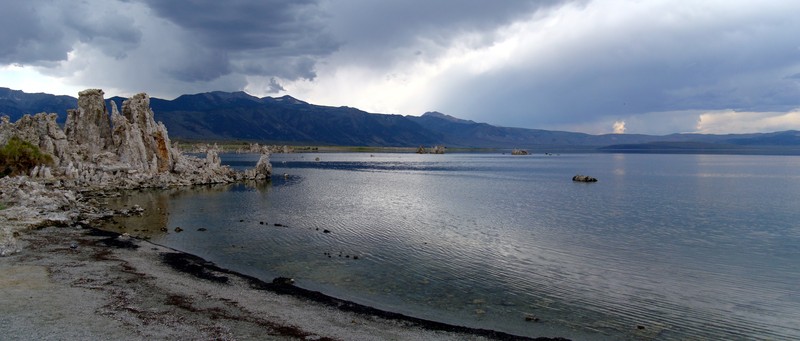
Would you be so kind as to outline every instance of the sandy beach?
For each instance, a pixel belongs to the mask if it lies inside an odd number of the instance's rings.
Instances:
[[[451,326],[375,310],[282,283],[269,283],[219,268],[199,258],[142,240],[90,228],[70,227],[48,227],[40,229],[21,232],[18,237],[22,252],[0,259],[0,329],[5,340],[113,339],[117,340],[166,339],[199,340],[297,340],[465,340],[524,339],[509,334]]]

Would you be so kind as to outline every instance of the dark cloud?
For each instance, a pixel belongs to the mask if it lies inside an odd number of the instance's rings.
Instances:
[[[317,43],[323,27],[320,21],[321,12],[317,9],[315,1],[303,0],[252,1],[242,0],[217,1],[213,0],[171,1],[145,0],[148,5],[160,16],[196,34],[197,38],[203,40],[211,47],[232,50],[274,49],[293,55],[317,51],[317,47],[309,43]]]
[[[188,51],[192,54],[187,56],[179,63],[171,63],[163,67],[164,71],[168,73],[176,79],[180,81],[189,82],[206,82],[214,80],[220,77],[231,73],[231,67],[228,55],[224,51],[207,49],[199,47]]]
[[[299,78],[308,79],[312,79],[316,77],[314,70],[317,60],[316,58],[303,56],[260,59],[256,54],[247,58],[243,58],[235,64],[238,71],[244,74],[272,76],[290,80]]]
[[[49,25],[47,18],[43,18],[40,12],[42,8],[34,1],[5,1],[0,12],[0,63],[7,64],[25,64],[55,61],[66,59],[67,55],[71,48],[69,43],[64,42],[62,30],[56,25]]]
[[[474,38],[469,42],[474,48],[494,43],[493,34],[498,27],[510,24],[517,20],[529,17],[538,10],[566,3],[581,3],[586,1],[544,0],[496,1],[489,3],[482,0],[465,0],[456,2],[416,0],[400,1],[355,1],[326,1],[321,4],[331,16],[330,30],[338,36],[347,38],[343,44],[349,52],[345,58],[359,63],[364,66],[383,67],[415,56],[427,59],[435,58],[445,51],[455,42],[455,38],[472,33]]]
[[[137,46],[141,37],[140,31],[132,25],[132,19],[124,14],[117,13],[115,9],[117,3],[106,1],[88,2],[32,0],[28,1],[5,1],[0,12],[0,63],[32,64],[38,65],[67,60],[69,52],[73,51],[78,43],[92,44],[109,56],[120,58],[125,56],[125,50]]]
[[[128,81],[134,83],[140,78],[147,78],[151,81],[178,85],[169,94],[180,93],[180,83],[198,84],[204,82],[208,88],[242,77],[225,77],[234,74],[249,74],[293,80],[315,78],[315,61],[336,50],[339,44],[326,32],[323,14],[314,1],[124,1],[89,0],[80,2],[66,1],[31,0],[5,2],[0,13],[0,64],[42,65],[44,73],[78,81],[89,81],[93,84],[109,82],[100,78],[115,74],[127,74],[131,70]],[[63,65],[71,53],[77,53],[79,59]],[[106,56],[115,59],[117,63],[105,61]]]
[[[208,68],[219,67],[216,73],[222,74],[233,71],[266,76],[277,76],[288,79],[306,78],[311,80],[314,76],[314,59],[325,56],[338,49],[338,42],[325,31],[323,14],[314,1],[251,1],[237,0],[233,1],[199,0],[184,2],[154,1],[145,1],[159,16],[184,29],[191,38],[214,56],[226,56],[230,63],[222,63],[218,62],[208,65]],[[184,73],[193,73],[193,69],[187,68]]]
[[[99,6],[90,6],[85,3],[79,3],[69,10],[60,10],[65,27],[74,30],[77,39],[82,43],[94,45],[107,55],[118,59],[126,57],[126,51],[138,46],[142,38],[142,33],[130,16],[125,13],[119,13],[114,7],[106,8]]]
[[[267,91],[270,93],[278,93],[285,90],[285,89],[274,77],[270,79],[268,84],[267,85]]]

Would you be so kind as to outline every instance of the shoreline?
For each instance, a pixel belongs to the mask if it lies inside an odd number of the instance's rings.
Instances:
[[[566,340],[562,338],[529,338],[491,330],[457,326],[411,317],[358,304],[280,282],[268,283],[254,277],[219,267],[199,257],[147,241],[95,228],[51,227],[22,232],[18,238],[26,247],[16,255],[0,258],[0,289],[5,304],[0,309],[0,327],[10,339],[55,338],[161,339],[168,338],[193,339],[266,339],[357,340],[384,339],[407,340],[428,339],[453,340]]]

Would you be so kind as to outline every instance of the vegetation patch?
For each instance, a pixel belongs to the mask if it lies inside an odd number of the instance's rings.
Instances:
[[[0,150],[0,177],[20,175],[29,173],[31,169],[39,165],[46,165],[50,166],[54,163],[51,156],[43,152],[36,146],[13,135],[8,141]]]

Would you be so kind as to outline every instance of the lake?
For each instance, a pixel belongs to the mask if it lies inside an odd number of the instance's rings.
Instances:
[[[274,179],[269,184],[243,184],[128,193],[121,199],[123,204],[139,204],[147,209],[146,217],[124,222],[126,232],[205,258],[220,266],[270,281],[275,276],[294,277],[297,286],[389,311],[437,321],[530,336],[561,336],[580,340],[800,339],[800,156],[604,154],[576,154],[517,156],[497,154],[450,154],[442,155],[336,153],[328,154],[273,154]],[[223,155],[223,161],[235,168],[253,167],[259,155]],[[570,180],[577,173],[599,178],[597,183],[578,183]]]

